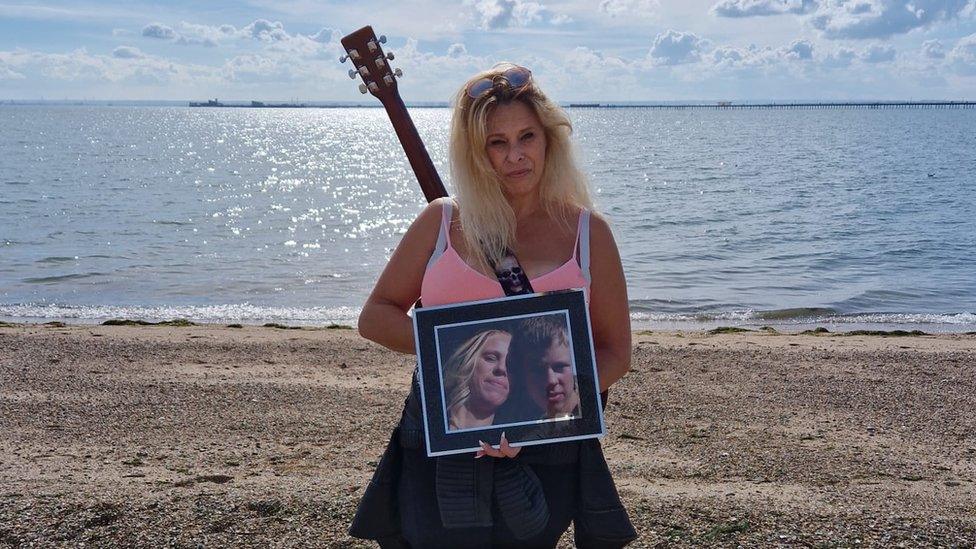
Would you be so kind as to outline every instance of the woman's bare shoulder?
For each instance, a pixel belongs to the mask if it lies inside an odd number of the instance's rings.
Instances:
[[[591,210],[590,217],[591,235],[591,239],[595,236],[601,238],[613,238],[611,226],[610,222],[604,214],[598,211]]]

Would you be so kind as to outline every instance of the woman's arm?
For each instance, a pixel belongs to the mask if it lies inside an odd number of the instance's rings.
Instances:
[[[630,369],[632,350],[632,337],[626,283],[617,246],[608,223],[601,215],[593,214],[591,218],[590,243],[591,264],[590,269],[592,281],[589,306],[598,373],[601,391],[605,390],[625,375]]]
[[[407,230],[387,264],[363,307],[358,320],[358,328],[360,335],[392,350],[411,354],[415,353],[413,324],[408,312],[420,296],[423,277],[427,263],[435,247],[442,216],[444,199],[438,199],[428,205]]]

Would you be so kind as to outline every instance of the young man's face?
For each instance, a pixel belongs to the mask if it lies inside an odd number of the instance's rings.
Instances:
[[[567,342],[553,341],[546,350],[538,363],[529,367],[529,392],[533,401],[541,408],[546,410],[546,417],[553,418],[567,415],[573,412],[579,403],[579,396],[576,386],[571,351]]]

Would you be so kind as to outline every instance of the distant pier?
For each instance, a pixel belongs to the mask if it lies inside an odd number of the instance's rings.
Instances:
[[[738,103],[722,101],[713,103],[686,103],[628,104],[598,103],[571,103],[567,106],[574,108],[640,108],[663,109],[722,109],[727,110],[750,109],[961,109],[976,108],[976,101],[916,101],[870,102],[798,102]]]

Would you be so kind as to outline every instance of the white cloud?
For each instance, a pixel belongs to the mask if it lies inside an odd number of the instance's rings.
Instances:
[[[944,47],[940,41],[936,40],[928,40],[922,43],[922,52],[925,57],[931,59],[943,59],[946,55]]]
[[[976,8],[976,1],[972,0],[721,0],[710,9],[711,13],[724,17],[745,17],[790,14],[798,15],[829,39],[861,39],[884,38],[928,27],[934,24],[971,16]]]
[[[866,48],[864,52],[860,56],[862,60],[868,63],[880,63],[893,61],[896,54],[895,49],[889,45],[873,44]]]
[[[324,43],[339,43],[343,35],[341,32],[335,29],[327,28],[322,28],[316,33],[307,37],[315,42]]]
[[[17,72],[6,66],[6,64],[0,59],[0,80],[22,80],[26,78],[23,74]]]
[[[286,60],[269,56],[252,54],[247,54],[232,58],[225,63],[221,70],[222,75],[229,81],[234,82],[248,83],[281,82],[296,81],[298,78],[291,63]]]
[[[809,60],[813,58],[813,46],[809,41],[803,40],[794,40],[786,51],[786,57],[792,59],[805,60]]]
[[[171,27],[158,23],[151,23],[142,28],[142,36],[152,38],[168,40],[172,40],[177,38],[177,34]]]
[[[621,16],[629,18],[638,17],[649,17],[655,15],[660,8],[660,0],[601,0],[598,7],[599,11],[613,17]]]
[[[10,52],[0,52],[0,66],[6,64],[16,69],[18,73],[37,83],[47,81],[59,82],[58,89],[65,83],[95,85],[99,83],[155,86],[174,84],[201,84],[212,81],[212,68],[197,65],[176,63],[146,55],[131,47],[131,51],[116,49],[111,56],[92,54],[83,48],[66,53],[50,53],[22,50]],[[126,56],[130,54],[141,55],[136,57]]]
[[[858,55],[857,52],[850,48],[846,47],[841,47],[836,50],[827,54],[821,62],[822,65],[828,68],[844,68],[850,66],[853,61],[857,59]]]
[[[953,69],[959,74],[966,76],[976,76],[976,33],[964,37],[959,40],[949,54],[948,59]]]
[[[464,4],[473,9],[480,29],[493,30],[514,27],[526,27],[538,22],[546,22],[556,25],[565,24],[571,22],[572,18],[565,14],[555,14],[541,3],[528,0],[465,0]]]
[[[969,5],[971,0],[862,0],[855,1],[838,0],[819,0],[819,7],[810,19],[810,23],[828,38],[842,38],[856,39],[883,38],[930,26],[935,23],[952,20],[972,9]]]
[[[650,50],[649,55],[656,63],[666,65],[674,65],[694,62],[699,60],[703,50],[707,48],[709,42],[690,32],[686,33],[671,30],[657,35]]]
[[[778,15],[790,13],[797,14],[807,13],[816,5],[814,0],[721,0],[712,7],[710,12],[721,17],[745,17]]]
[[[112,53],[113,57],[121,59],[137,59],[145,57],[145,54],[137,48],[129,46],[119,46],[114,49]]]
[[[447,53],[448,57],[455,58],[460,57],[467,54],[467,49],[463,43],[455,43],[448,46]]]
[[[258,19],[241,29],[242,34],[263,42],[273,42],[286,40],[291,37],[285,32],[283,24],[279,21],[273,22],[263,19]]]

